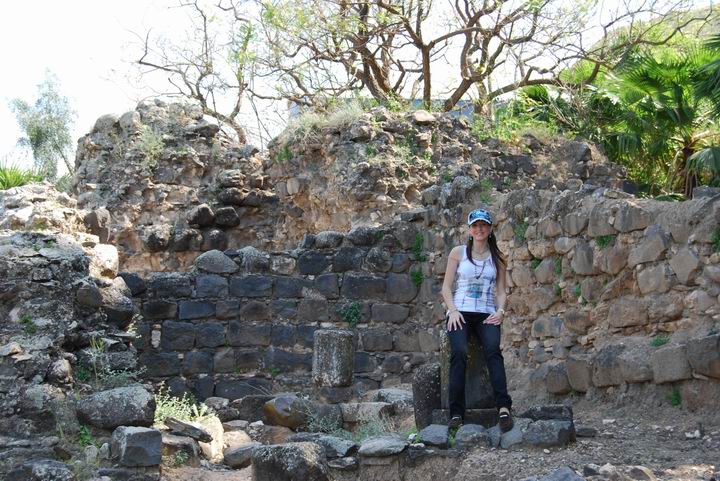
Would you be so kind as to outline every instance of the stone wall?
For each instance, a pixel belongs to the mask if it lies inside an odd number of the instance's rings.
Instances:
[[[167,104],[158,100],[140,103],[137,108],[120,116],[108,115],[99,118],[91,131],[79,140],[76,161],[75,191],[79,207],[87,210],[84,220],[91,232],[119,249],[121,269],[136,273],[187,271],[201,252],[252,246],[261,249],[292,249],[307,232],[330,230],[348,231],[357,226],[391,224],[403,212],[422,207],[426,197],[459,179],[480,185],[487,195],[493,188],[502,191],[527,187],[560,188],[586,181],[605,186],[632,188],[624,179],[624,168],[611,163],[591,144],[561,139],[543,141],[527,135],[518,145],[503,145],[495,139],[480,141],[466,120],[422,111],[393,113],[381,108],[346,115],[344,121],[314,126],[302,135],[287,131],[272,143],[268,151],[261,153],[251,145],[238,145],[223,135],[218,126],[205,121],[198,106]],[[456,188],[447,200],[452,204],[461,200]]]
[[[627,389],[629,384],[656,384],[665,390],[681,388],[688,403],[702,403],[701,393],[717,388],[717,347],[712,336],[720,324],[717,238],[720,219],[720,199],[716,196],[678,203],[638,199],[623,192],[585,185],[576,191],[521,190],[493,196],[498,242],[508,258],[509,312],[502,329],[506,362],[519,397],[606,392],[608,387]],[[212,254],[222,259],[220,271],[214,262],[185,274],[155,274],[147,279],[148,293],[142,302],[145,315],[143,357],[154,377],[166,379],[177,388],[190,387],[203,396],[238,397],[254,389],[308,388],[311,365],[312,332],[319,327],[348,327],[341,311],[356,302],[362,315],[357,326],[356,390],[407,382],[415,367],[436,357],[442,328],[443,310],[439,294],[448,250],[466,237],[463,220],[470,209],[480,203],[484,193],[458,178],[446,187],[463,201],[448,209],[447,194],[429,195],[423,208],[401,213],[402,220],[382,228],[358,228],[346,234],[327,232],[308,236],[295,251],[264,253],[248,248]],[[671,374],[663,366],[669,361],[681,367]],[[254,377],[254,388],[247,387],[247,377]]]
[[[717,335],[720,318],[720,195],[676,203],[634,198],[620,192],[587,186],[576,192],[516,191],[498,200],[498,236],[502,249],[508,254],[510,275],[509,318],[504,325],[505,351],[510,366],[531,368],[530,389],[537,394],[564,395],[574,393],[625,395],[629,388],[637,394],[647,383],[658,385],[658,393],[671,394],[675,389],[690,407],[706,406],[709,392],[718,392],[720,354]]]
[[[318,328],[335,327],[355,328],[354,389],[327,390],[324,395],[331,399],[347,398],[366,390],[410,381],[413,368],[434,358],[439,346],[437,330],[431,323],[440,307],[435,293],[421,287],[425,278],[422,247],[411,249],[422,236],[414,224],[400,222],[384,229],[358,228],[348,233],[326,232],[306,236],[301,247],[293,251],[264,253],[250,247],[238,250],[208,252],[196,258],[195,269],[189,273],[155,273],[145,279],[147,290],[142,299],[143,324],[138,329],[142,337],[141,358],[152,380],[165,380],[173,390],[192,389],[201,399],[213,395],[234,399],[248,394],[293,388],[306,390],[311,386],[313,335]]]

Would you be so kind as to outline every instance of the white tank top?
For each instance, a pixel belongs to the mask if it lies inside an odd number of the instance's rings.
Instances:
[[[454,295],[454,304],[458,310],[468,312],[475,312],[492,314],[496,312],[495,291],[497,271],[490,254],[485,260],[473,259],[474,264],[467,258],[465,246],[463,247],[461,260],[456,271],[456,287]]]

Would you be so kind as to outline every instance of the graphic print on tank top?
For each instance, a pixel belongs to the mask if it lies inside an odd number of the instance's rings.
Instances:
[[[458,266],[456,278],[457,280],[457,287],[454,301],[457,308],[461,311],[491,313],[495,313],[495,298],[494,293],[496,281],[496,270],[493,262],[490,256],[485,259],[474,259],[474,263],[469,260],[463,250],[463,258]]]

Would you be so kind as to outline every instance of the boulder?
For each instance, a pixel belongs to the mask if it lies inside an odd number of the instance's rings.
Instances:
[[[244,468],[250,465],[255,451],[258,447],[263,446],[259,443],[253,442],[249,444],[232,449],[225,450],[224,455],[224,464],[225,464],[235,469],[239,469]]]
[[[32,460],[24,463],[10,470],[5,477],[5,481],[73,481],[76,479],[72,470],[67,464],[53,460]]]
[[[268,422],[273,425],[284,426],[293,429],[306,425],[309,415],[313,409],[311,403],[294,395],[279,395],[263,404],[263,411]]]
[[[702,265],[697,255],[687,247],[682,247],[669,261],[670,266],[675,273],[679,281],[683,284],[689,284]]]
[[[653,352],[651,359],[654,381],[657,384],[668,382],[672,382],[692,378],[692,371],[686,355],[686,347],[679,345],[669,345],[659,348]]]
[[[571,406],[560,404],[554,404],[550,405],[542,405],[532,406],[521,414],[518,416],[522,418],[528,418],[534,421],[543,420],[550,420],[573,421],[573,411]]]
[[[292,443],[276,445],[260,446],[254,449],[252,456],[252,476],[254,481],[326,481],[330,479],[323,457],[322,448],[316,444],[303,442],[304,443]]]
[[[421,442],[429,446],[434,446],[444,450],[449,447],[448,441],[449,429],[447,425],[437,424],[432,424],[420,430],[419,435]]]
[[[358,452],[361,457],[384,457],[398,454],[405,450],[407,443],[403,438],[398,435],[383,435],[380,436],[369,438],[363,441]]]
[[[294,434],[287,438],[287,442],[312,442],[321,446],[324,450],[325,455],[327,459],[341,458],[354,455],[360,447],[352,441],[323,433],[310,433],[304,432]]]
[[[210,433],[200,425],[196,425],[192,423],[179,420],[172,417],[168,417],[163,422],[166,426],[176,434],[192,438],[198,441],[205,442],[211,442],[213,439]]]
[[[132,467],[155,466],[161,464],[162,440],[162,434],[158,430],[141,427],[131,426],[120,426],[113,432],[111,446],[112,457],[122,466]]]
[[[554,420],[538,420],[530,424],[527,429],[523,434],[523,442],[531,446],[542,447],[566,446],[571,441],[575,440],[575,431],[572,421]]]
[[[475,424],[463,424],[458,430],[455,435],[456,447],[460,449],[470,449],[477,446],[486,447],[491,447],[491,440],[486,428],[483,426]]]
[[[85,423],[104,429],[111,429],[125,425],[151,426],[154,420],[155,402],[153,395],[141,385],[135,385],[98,392],[80,399],[76,407],[79,420]]]
[[[687,342],[687,357],[691,367],[696,373],[716,379],[720,379],[720,334],[713,335],[698,339],[692,339]]]
[[[235,273],[239,268],[237,264],[229,257],[219,250],[209,250],[196,258],[194,264],[200,270],[206,272],[218,274],[224,274]]]

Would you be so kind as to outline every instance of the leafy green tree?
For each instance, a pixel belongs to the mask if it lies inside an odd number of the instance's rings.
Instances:
[[[68,99],[59,92],[58,79],[47,71],[45,80],[38,87],[38,98],[32,103],[19,98],[15,98],[10,102],[10,106],[24,135],[18,140],[18,144],[31,149],[36,170],[44,176],[53,179],[57,176],[58,161],[62,160],[71,174],[74,170],[70,158],[72,151],[72,142],[71,131],[76,115],[70,106]]]

